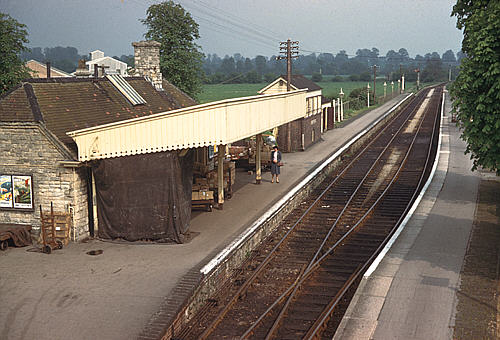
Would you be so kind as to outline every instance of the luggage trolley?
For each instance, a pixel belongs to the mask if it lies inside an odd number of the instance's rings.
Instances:
[[[50,215],[42,211],[42,207],[40,204],[41,231],[42,241],[43,243],[42,252],[49,254],[55,249],[62,249],[64,244],[67,244],[69,239],[70,225],[70,218],[69,214],[59,213],[54,213],[53,204],[51,201]]]

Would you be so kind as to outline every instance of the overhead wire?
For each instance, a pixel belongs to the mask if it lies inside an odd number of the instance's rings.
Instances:
[[[255,44],[260,44],[261,46],[265,46],[270,49],[276,50],[278,45],[279,39],[275,41],[274,38],[250,27],[227,20],[220,16],[214,15],[202,10],[198,7],[186,5],[189,9],[194,10],[191,14],[194,18],[208,23],[211,25],[204,25],[202,29],[207,29],[221,34],[228,35],[247,42]],[[153,0],[143,0],[145,5],[150,5],[157,4],[157,1]],[[196,12],[200,12],[220,22],[214,21],[201,16]],[[214,28],[213,25],[217,26],[223,29],[223,31]],[[210,8],[207,4],[203,2],[204,7]],[[128,0],[133,1],[137,3],[137,0]],[[221,10],[221,12],[227,12],[222,10]],[[232,15],[233,17],[237,16]]]
[[[208,6],[203,6],[216,13],[211,13],[198,7],[191,4],[187,5],[186,3],[186,7],[190,7],[203,14],[215,19],[219,20],[224,23],[231,25],[239,29],[247,30],[247,31],[252,33],[259,37],[263,37],[271,41],[275,42],[279,42],[281,40],[268,34],[264,31],[256,30],[255,25],[249,26],[251,25],[246,25],[240,22],[233,21],[228,18],[221,15],[215,11],[215,8],[211,8]],[[240,17],[237,19],[241,21]]]
[[[248,20],[242,17],[236,15],[230,12],[220,8],[218,8],[201,0],[191,0],[194,2],[199,3],[203,6],[213,11],[218,11],[225,14],[227,16],[232,17],[241,22],[246,22],[249,26],[250,24],[252,28],[255,27],[259,28],[265,32],[268,31],[266,32],[273,34],[274,36],[267,35],[270,37],[274,40],[280,41],[281,39],[282,38],[277,38],[277,36],[282,36],[282,34],[281,33],[277,33],[271,30],[267,27],[262,26]],[[259,31],[259,33],[263,33],[261,32]]]

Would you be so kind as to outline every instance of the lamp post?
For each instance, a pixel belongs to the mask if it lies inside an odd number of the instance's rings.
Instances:
[[[402,80],[398,79],[398,92],[401,93],[400,87],[401,83],[401,81]]]
[[[384,101],[386,97],[386,92],[387,84],[384,80],[384,85],[383,83],[384,89]]]
[[[343,119],[343,99],[344,93],[342,89],[342,87],[339,93],[340,101],[339,114],[341,122]]]
[[[393,97],[394,87],[394,81],[391,81],[391,97]]]
[[[415,71],[417,74],[417,91],[419,90],[420,86],[420,70],[418,67]]]
[[[370,86],[368,82],[367,85],[367,107],[371,106],[370,105],[370,95],[369,90],[370,92]]]

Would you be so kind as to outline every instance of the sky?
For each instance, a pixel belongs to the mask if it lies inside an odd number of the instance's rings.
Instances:
[[[205,54],[230,55],[239,53],[246,57],[278,55],[280,42],[289,38],[300,43],[301,54],[328,52],[336,54],[339,50],[346,50],[348,54],[354,55],[357,49],[377,47],[384,56],[389,49],[406,48],[411,56],[435,51],[441,54],[451,48],[455,53],[460,49],[463,33],[456,28],[456,17],[449,17],[455,0],[244,0],[177,0],[192,15],[199,25],[201,38],[197,41]],[[29,47],[74,46],[81,55],[99,49],[110,55],[133,54],[132,41],[144,40],[145,27],[138,19],[145,18],[147,8],[158,0],[0,0],[0,12],[6,13],[27,26],[28,31]]]

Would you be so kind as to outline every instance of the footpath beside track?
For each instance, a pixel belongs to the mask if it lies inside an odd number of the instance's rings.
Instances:
[[[286,339],[331,337],[338,323],[338,318],[331,318],[333,311],[348,289],[385,244],[394,229],[398,225],[416,196],[431,168],[439,121],[441,86],[421,92],[355,155],[349,155],[339,169],[326,178],[300,206],[295,209],[285,218],[280,226],[249,258],[234,278],[226,283],[175,337],[183,339],[214,339],[225,338]]]

